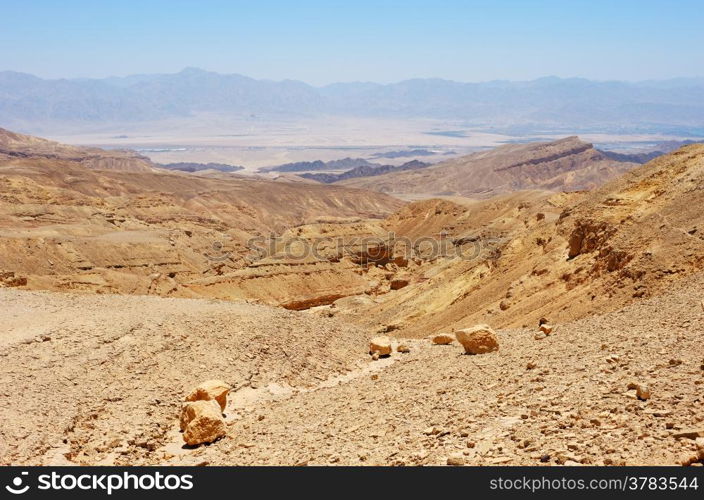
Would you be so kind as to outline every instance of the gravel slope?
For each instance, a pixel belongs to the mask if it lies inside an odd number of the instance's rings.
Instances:
[[[561,325],[549,338],[535,340],[535,329],[499,330],[500,351],[480,356],[465,356],[459,346],[433,346],[426,340],[408,340],[412,352],[373,362],[366,353],[368,333],[313,313],[293,312],[242,303],[138,297],[74,295],[0,290],[1,319],[6,326],[0,347],[0,464],[318,464],[385,465],[446,464],[449,457],[471,464],[677,464],[694,454],[694,440],[676,438],[676,433],[689,428],[704,430],[704,313],[701,304],[704,275],[695,275],[662,297],[650,298],[616,312]],[[192,449],[184,448],[176,427],[180,401],[193,386],[208,378],[221,378],[235,386],[226,409],[228,436],[210,445]],[[628,387],[630,383],[648,384],[652,398],[641,402]],[[50,329],[40,310],[50,311],[54,319]]]

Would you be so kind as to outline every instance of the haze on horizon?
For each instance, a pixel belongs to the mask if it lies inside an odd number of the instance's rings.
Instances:
[[[366,81],[389,83],[415,78],[437,78],[467,82],[499,80],[531,80],[549,75],[605,80],[637,81],[701,76],[704,12],[696,0],[673,1],[667,10],[653,1],[619,1],[561,2],[546,0],[522,2],[451,1],[438,3],[412,1],[403,3],[362,1],[352,3],[311,1],[295,3],[276,1],[249,3],[212,0],[198,3],[157,0],[149,3],[125,2],[109,4],[72,0],[60,3],[44,1],[3,5],[4,28],[0,36],[0,69],[24,72],[47,78],[98,78],[145,73],[175,73],[190,66],[220,73],[237,73],[260,79],[297,80],[318,86],[335,82]]]

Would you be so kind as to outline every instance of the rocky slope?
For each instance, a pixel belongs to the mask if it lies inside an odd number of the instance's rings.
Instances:
[[[576,137],[569,137],[554,142],[507,145],[488,151],[474,154],[443,162],[424,169],[396,172],[367,179],[363,178],[340,181],[342,185],[372,189],[393,194],[432,196],[443,195],[459,195],[474,198],[484,198],[507,192],[530,189],[541,189],[557,191],[573,191],[594,188],[634,167],[635,163],[614,161]]]
[[[499,351],[476,356],[464,355],[461,347],[432,345],[426,340],[396,340],[407,344],[411,352],[372,362],[367,354],[369,333],[328,318],[260,306],[200,300],[81,295],[0,290],[4,333],[0,346],[0,464],[99,464],[246,465],[253,464],[422,465],[466,464],[477,465],[664,465],[697,462],[694,435],[704,432],[702,324],[704,315],[700,302],[704,278],[701,274],[682,280],[665,294],[611,313],[562,324],[547,338],[536,340],[537,323],[526,329],[499,330]],[[185,447],[177,426],[181,402],[195,385],[213,377],[234,386],[225,409],[226,436],[209,446]],[[635,386],[648,387],[649,398],[637,399]]]
[[[260,306],[199,300],[125,296],[103,296],[0,290],[1,317],[4,327],[0,342],[0,464],[136,463],[149,460],[155,450],[169,441],[172,420],[195,377],[221,377],[243,394],[274,383],[290,389],[316,386],[323,379],[355,369],[366,356],[366,335],[358,328],[347,326],[331,319],[323,319]]]
[[[387,221],[397,233],[448,241],[451,249],[468,250],[422,263],[409,286],[386,296],[361,316],[369,324],[421,336],[446,328],[473,322],[487,321],[498,326],[513,327],[534,323],[543,315],[566,321],[617,308],[639,299],[660,293],[680,278],[704,269],[704,240],[700,234],[704,219],[700,207],[704,201],[704,145],[692,145],[657,159],[590,193],[559,194],[555,195],[536,194],[530,199],[521,193],[470,204],[433,200],[408,205]]]

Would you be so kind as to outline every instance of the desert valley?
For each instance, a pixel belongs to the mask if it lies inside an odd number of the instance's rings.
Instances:
[[[0,42],[0,493],[27,498],[189,498],[256,494],[312,497],[314,484],[331,483],[322,494],[436,495],[443,486],[462,484],[464,494],[495,497],[700,496],[704,483],[704,15],[701,0],[645,1],[470,0],[333,2],[316,0],[92,2],[91,0],[3,2]]]
[[[132,151],[72,146],[0,129],[0,296],[3,330],[0,342],[0,461],[4,464],[62,465],[249,465],[701,465],[704,458],[704,214],[704,144],[686,144],[650,157],[610,154],[574,136],[549,141],[510,144],[428,163],[421,155],[391,164],[369,162],[330,174],[323,162],[255,174],[220,167],[166,167]]]

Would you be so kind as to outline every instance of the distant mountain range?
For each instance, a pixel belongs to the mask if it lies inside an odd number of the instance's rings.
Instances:
[[[295,117],[326,115],[383,117],[458,119],[468,126],[487,127],[502,131],[533,130],[598,130],[602,132],[666,132],[684,135],[704,135],[704,79],[679,79],[641,82],[597,81],[548,77],[526,82],[495,81],[480,83],[463,83],[438,79],[414,79],[386,85],[371,83],[340,83],[319,87],[292,80],[279,81],[257,80],[237,74],[225,75],[188,67],[179,73],[143,75],[97,79],[70,79],[46,80],[27,74],[8,71],[0,72],[0,124],[24,129],[62,123],[95,124],[127,123],[179,117],[184,118],[203,112],[232,116],[267,115]]]

